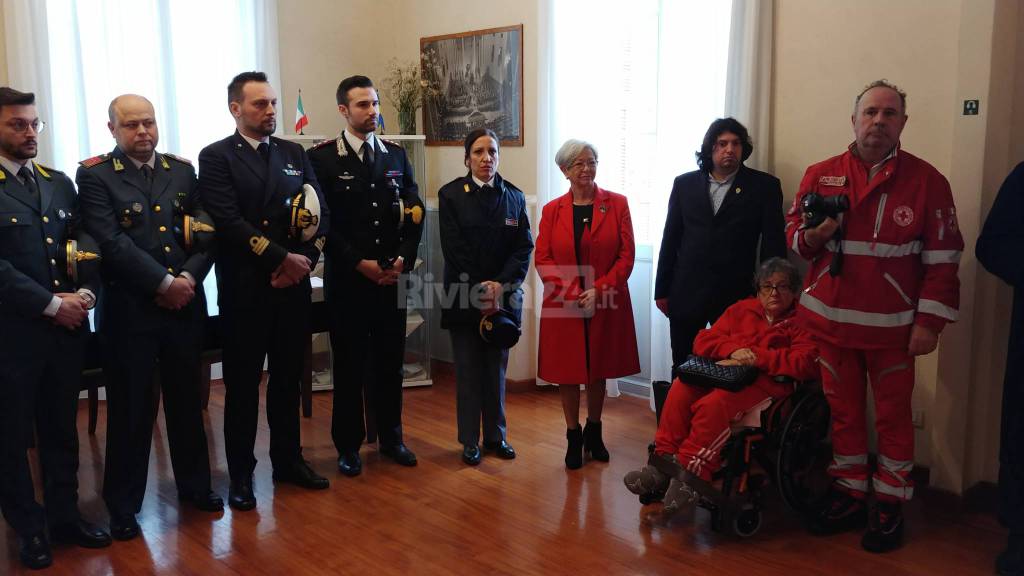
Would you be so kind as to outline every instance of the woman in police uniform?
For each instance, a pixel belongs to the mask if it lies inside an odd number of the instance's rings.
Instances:
[[[504,459],[513,459],[516,453],[507,442],[504,397],[508,349],[485,340],[481,332],[481,321],[487,318],[491,324],[501,316],[518,324],[521,320],[522,284],[526,276],[533,246],[524,193],[498,174],[499,140],[493,131],[481,128],[471,132],[465,139],[465,164],[470,172],[444,185],[439,192],[440,238],[445,261],[442,327],[450,330],[456,371],[458,438],[463,447],[462,460],[470,465],[478,465],[481,459],[479,443],[482,416],[484,449]]]

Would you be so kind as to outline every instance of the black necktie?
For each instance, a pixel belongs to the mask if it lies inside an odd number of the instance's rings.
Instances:
[[[140,169],[145,180],[147,185],[151,186],[153,178],[153,169],[147,164],[143,164]]]
[[[268,163],[269,153],[269,144],[265,142],[261,142],[257,147],[257,151],[264,163]]]
[[[27,166],[22,166],[18,173],[18,174],[22,179],[26,188],[28,189],[30,193],[35,194],[38,192],[36,182],[32,171],[27,168]]]
[[[373,166],[373,161],[372,150],[368,142],[364,142],[361,147],[362,155],[362,162],[364,166],[368,170],[372,172]]]

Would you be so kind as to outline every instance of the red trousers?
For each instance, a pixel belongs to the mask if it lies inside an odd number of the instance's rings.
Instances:
[[[752,408],[770,399],[785,396],[792,390],[791,386],[777,383],[762,375],[750,386],[739,392],[702,388],[686,384],[677,378],[672,385],[663,407],[655,441],[657,454],[676,455],[681,466],[706,481],[710,481],[714,472],[720,467],[719,451],[730,436],[730,424]]]
[[[839,348],[823,342],[818,342],[823,389],[831,409],[834,458],[829,471],[838,484],[856,497],[863,497],[868,491],[868,437],[866,427],[866,382],[870,380],[874,402],[879,464],[873,476],[872,486],[877,498],[890,501],[909,500],[913,494],[913,485],[909,476],[912,469],[914,443],[911,402],[914,379],[914,358],[901,349],[864,350]]]

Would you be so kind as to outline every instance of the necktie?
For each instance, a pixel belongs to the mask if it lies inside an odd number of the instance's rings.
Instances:
[[[30,193],[35,194],[38,192],[37,185],[32,171],[27,168],[27,166],[22,166],[18,173],[18,174],[22,179],[26,188],[28,189]]]
[[[265,164],[268,160],[269,156],[269,144],[265,142],[261,142],[257,147],[257,151]]]
[[[143,164],[141,167],[141,171],[147,184],[150,185],[152,184],[153,176],[153,169],[147,164]]]
[[[362,157],[362,163],[368,170],[372,171],[373,165],[373,161],[372,150],[368,142],[364,142],[361,147]]]

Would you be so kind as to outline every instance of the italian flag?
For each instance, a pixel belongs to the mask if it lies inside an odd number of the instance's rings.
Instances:
[[[301,95],[301,90],[299,90],[296,113],[295,126],[295,132],[298,134],[303,134],[302,128],[308,125],[309,121],[304,111]]]

